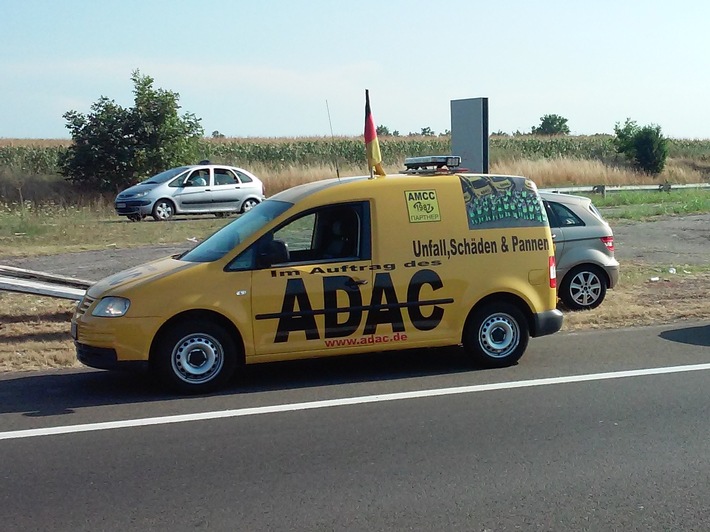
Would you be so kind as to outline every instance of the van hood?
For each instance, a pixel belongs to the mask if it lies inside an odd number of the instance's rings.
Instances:
[[[146,283],[174,273],[198,266],[200,263],[181,261],[171,257],[166,257],[125,270],[105,278],[97,282],[88,289],[87,294],[94,299],[102,296],[109,292],[112,294],[119,295],[129,289],[141,286]]]

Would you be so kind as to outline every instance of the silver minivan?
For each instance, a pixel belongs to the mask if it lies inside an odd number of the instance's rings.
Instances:
[[[183,166],[164,171],[119,193],[115,200],[115,208],[118,215],[127,216],[129,220],[139,221],[148,216],[160,221],[169,220],[173,215],[188,214],[214,214],[218,216],[224,216],[231,213],[246,212],[265,199],[264,184],[255,176],[246,170],[230,166],[207,164],[199,165]]]
[[[614,239],[612,229],[588,197],[540,191],[547,213],[555,246],[556,265],[558,282],[558,296],[567,308],[574,310],[593,309],[600,305],[605,297],[607,289],[612,289],[617,284],[619,276],[619,264],[614,255]]]

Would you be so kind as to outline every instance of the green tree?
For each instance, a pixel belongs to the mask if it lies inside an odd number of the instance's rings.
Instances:
[[[384,125],[380,125],[376,127],[376,134],[379,136],[388,136],[390,135],[390,131],[388,127]]]
[[[554,114],[547,114],[540,118],[541,122],[537,127],[533,126],[531,132],[535,135],[569,135],[570,130],[567,124],[568,120],[561,116]]]
[[[179,116],[179,95],[174,92],[153,88],[153,78],[141,75],[137,69],[131,76],[134,86],[134,107],[126,109],[104,96],[91,106],[91,111],[87,116],[72,110],[64,114],[73,142],[60,159],[60,172],[70,181],[98,191],[117,191],[133,183],[138,178],[157,173],[165,169],[194,161],[198,156],[198,142],[203,133],[199,119],[190,113]]]
[[[614,142],[617,152],[626,156],[632,163],[635,168],[651,175],[658,175],[663,171],[668,154],[669,148],[668,141],[662,134],[660,126],[650,125],[639,127],[636,122],[627,118],[623,126],[618,123],[614,127],[615,135]]]

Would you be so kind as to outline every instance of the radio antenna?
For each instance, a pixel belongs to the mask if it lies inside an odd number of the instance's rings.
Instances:
[[[330,127],[331,137],[334,146],[334,137],[332,125],[331,117],[329,109],[328,101],[326,98],[326,105],[329,123]],[[333,157],[336,171],[336,175],[339,181],[340,179],[339,168],[337,154],[336,155],[335,152]]]

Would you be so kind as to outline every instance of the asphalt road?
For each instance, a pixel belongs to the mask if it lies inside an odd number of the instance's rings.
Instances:
[[[238,382],[219,395],[183,398],[167,395],[141,376],[86,370],[0,375],[0,521],[3,530],[491,530],[708,530],[710,524],[710,324],[688,323],[661,327],[562,334],[533,340],[520,365],[502,370],[480,370],[469,366],[459,350],[433,350],[248,367]],[[121,427],[100,424],[120,420]]]

